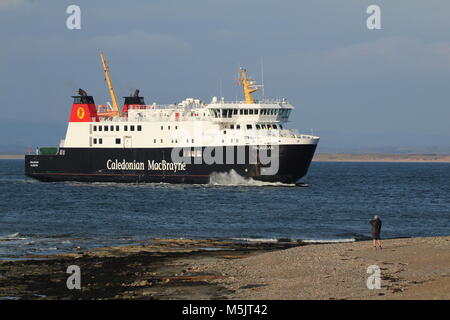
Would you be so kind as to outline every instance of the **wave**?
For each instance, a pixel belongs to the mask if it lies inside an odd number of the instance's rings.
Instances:
[[[302,243],[314,244],[333,243],[349,243],[354,242],[357,240],[354,238],[350,238],[346,239],[313,239],[301,240]]]
[[[228,172],[221,173],[213,172],[210,177],[209,185],[216,186],[273,186],[294,187],[296,184],[286,184],[279,182],[267,182],[251,179],[253,178],[246,178],[240,175],[233,169]]]
[[[25,240],[28,238],[24,237],[19,237],[20,233],[15,233],[8,235],[4,236],[0,236],[0,241],[4,241],[17,240]]]
[[[266,243],[275,243],[279,242],[279,240],[274,238],[231,238],[231,240],[238,241],[249,242]]]
[[[294,242],[308,244],[315,244],[336,243],[349,243],[354,242],[357,240],[355,238],[337,239],[299,239],[279,238],[231,238],[231,240],[238,241],[248,242],[267,243],[285,243]]]

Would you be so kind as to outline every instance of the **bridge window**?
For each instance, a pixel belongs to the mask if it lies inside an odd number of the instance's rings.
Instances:
[[[244,110],[242,109],[240,109],[240,115],[243,115]]]
[[[238,113],[238,109],[234,109],[233,112],[234,115],[237,115]]]
[[[252,115],[253,115],[254,111],[253,109],[249,109],[249,114]]]
[[[253,110],[255,111],[255,115],[258,115],[259,111],[258,109]]]
[[[244,115],[248,115],[249,111],[248,109],[244,109]]]

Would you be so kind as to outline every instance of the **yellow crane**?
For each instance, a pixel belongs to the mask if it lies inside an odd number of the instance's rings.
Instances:
[[[242,68],[240,68],[240,73],[239,84],[243,86],[244,94],[244,99],[245,103],[252,104],[256,103],[255,102],[252,94],[258,90],[257,86],[255,86],[253,80],[246,77],[246,69]]]
[[[110,76],[109,71],[106,60],[103,53],[101,52],[100,54],[104,72],[105,74],[105,79],[107,83],[112,102],[112,106],[113,112],[110,114],[114,115],[118,115],[121,116],[121,113],[118,105],[117,100],[115,93]]]

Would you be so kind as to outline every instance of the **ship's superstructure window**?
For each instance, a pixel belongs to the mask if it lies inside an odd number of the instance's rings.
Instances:
[[[119,125],[116,125],[116,131],[120,131]]]
[[[110,131],[114,131],[114,126],[112,124],[110,127]]]
[[[156,143],[156,139],[154,139],[154,143]]]
[[[252,129],[252,125],[251,124],[247,124],[246,127],[248,129]]]
[[[277,125],[275,123],[273,126],[273,129],[277,129]]]
[[[94,132],[97,131],[97,125],[96,127],[94,124],[93,129]]]
[[[240,129],[240,125],[236,125],[236,129]]]
[[[161,126],[161,130],[163,130],[163,126]]]
[[[104,126],[104,131],[108,131],[108,126]]]
[[[137,131],[142,131],[142,126],[140,125],[137,126]]]
[[[130,126],[130,131],[134,131],[135,130],[135,126],[133,125]]]
[[[234,124],[231,124],[230,127],[230,129],[234,129]]]
[[[124,131],[128,131],[128,126],[126,124],[124,127]]]
[[[100,144],[104,143],[102,141],[102,138],[99,138],[98,143]]]
[[[116,138],[115,141],[116,144],[120,144],[121,143],[121,139],[120,138]]]
[[[100,131],[102,131],[102,126],[99,126],[98,129]]]
[[[256,124],[256,129],[259,129],[257,130],[261,129],[260,125],[258,124]]]
[[[97,144],[97,139],[95,137],[93,140],[94,145],[95,144]]]

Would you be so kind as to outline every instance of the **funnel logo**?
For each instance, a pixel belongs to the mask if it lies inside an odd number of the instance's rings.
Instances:
[[[84,118],[85,114],[84,108],[83,107],[79,107],[77,110],[77,116],[79,120],[80,118],[80,120]]]

